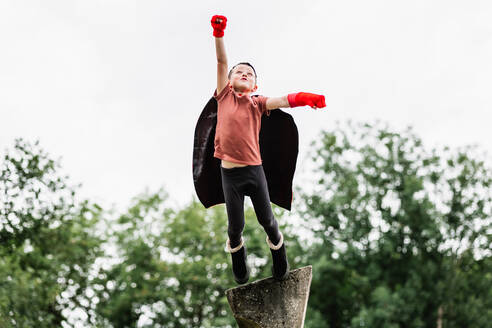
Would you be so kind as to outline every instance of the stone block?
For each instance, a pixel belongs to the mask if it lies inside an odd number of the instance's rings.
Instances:
[[[288,279],[280,282],[271,277],[226,290],[226,295],[233,314],[238,324],[239,328],[303,328],[312,277],[312,265],[301,268],[290,271]]]

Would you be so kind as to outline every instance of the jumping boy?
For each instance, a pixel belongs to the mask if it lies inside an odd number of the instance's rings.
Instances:
[[[269,115],[269,111],[279,108],[289,108],[308,105],[314,108],[322,108],[326,106],[324,96],[301,92],[275,98],[250,95],[257,90],[255,69],[248,63],[240,63],[236,65],[229,71],[223,38],[226,26],[227,18],[220,15],[214,15],[211,21],[215,43],[217,59],[217,88],[214,94],[218,106],[216,131],[214,143],[214,157],[221,160],[221,173],[222,185],[228,218],[228,238],[226,246],[232,257],[232,268],[235,281],[239,284],[247,283],[250,271],[247,261],[247,255],[242,234],[244,227],[244,195],[250,196],[258,220],[267,234],[266,240],[272,254],[273,263],[272,270],[273,277],[279,281],[287,279],[289,270],[283,236],[279,229],[271,208],[267,183],[262,165],[259,144],[259,134],[262,114]]]

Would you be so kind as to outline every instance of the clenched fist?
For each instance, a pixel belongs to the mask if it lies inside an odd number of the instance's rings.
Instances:
[[[288,96],[288,100],[290,107],[294,107],[303,106],[307,105],[313,108],[322,108],[326,106],[325,102],[325,98],[323,95],[311,94],[313,93],[298,92],[300,93],[296,93],[290,94]]]
[[[211,20],[211,24],[214,30],[213,31],[213,35],[218,38],[223,37],[224,33],[224,29],[226,28],[227,19],[225,16],[219,15],[214,15]]]

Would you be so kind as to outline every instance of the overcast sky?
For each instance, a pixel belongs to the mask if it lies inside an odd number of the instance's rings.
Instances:
[[[40,141],[43,148],[56,158],[61,157],[62,166],[75,182],[83,183],[81,194],[106,204],[126,205],[129,199],[148,187],[154,191],[162,185],[176,204],[185,204],[195,194],[192,177],[193,134],[198,116],[215,89],[216,58],[210,18],[216,13],[228,17],[225,42],[230,65],[242,61],[252,62],[258,74],[258,93],[267,96],[279,96],[298,91],[320,93],[326,96],[327,108],[315,111],[306,107],[284,110],[293,115],[299,130],[300,152],[294,184],[300,179],[309,143],[324,129],[333,128],[336,120],[372,121],[379,119],[399,129],[411,125],[429,146],[477,144],[488,150],[492,145],[492,1],[417,0],[411,1],[386,0],[310,1],[207,1],[43,0],[0,0],[0,155],[19,137]]]

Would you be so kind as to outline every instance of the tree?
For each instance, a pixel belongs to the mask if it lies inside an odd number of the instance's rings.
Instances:
[[[182,209],[174,210],[169,206],[167,193],[161,190],[156,193],[145,193],[135,198],[127,212],[107,224],[108,239],[113,245],[106,248],[114,250],[107,254],[107,262],[114,264],[100,271],[93,285],[100,301],[97,307],[100,326],[115,327],[163,327],[167,328],[188,327],[235,327],[235,322],[231,314],[225,295],[225,290],[238,285],[233,280],[230,264],[230,255],[224,251],[227,237],[227,218],[224,204],[207,209],[200,203],[194,199]],[[248,205],[245,210],[246,225],[244,234],[249,255],[248,259],[252,265],[252,279],[270,276],[271,257],[265,239],[266,234],[257,222],[253,209]],[[277,217],[281,217],[283,211],[275,206],[274,211]]]
[[[1,164],[0,179],[0,309],[1,327],[57,327],[63,324],[68,325],[67,315],[74,309],[90,312],[90,299],[86,294],[91,267],[100,252],[99,246],[101,241],[94,232],[101,210],[98,206],[87,201],[76,202],[76,188],[68,184],[68,177],[61,176],[58,172],[60,166],[41,149],[38,142],[30,143],[18,138],[12,150],[8,150]]]
[[[453,151],[448,148],[427,150],[420,139],[409,129],[398,133],[381,124],[349,124],[340,125],[332,132],[322,132],[319,139],[311,144],[314,150],[311,154],[318,174],[312,190],[303,191],[299,208],[308,225],[314,232],[317,241],[307,253],[307,262],[313,262],[313,280],[309,311],[323,315],[326,327],[436,327],[438,320],[446,327],[482,327],[492,320],[491,303],[492,278],[490,274],[491,240],[491,170],[487,166],[483,155],[478,154],[476,148],[467,147]]]

